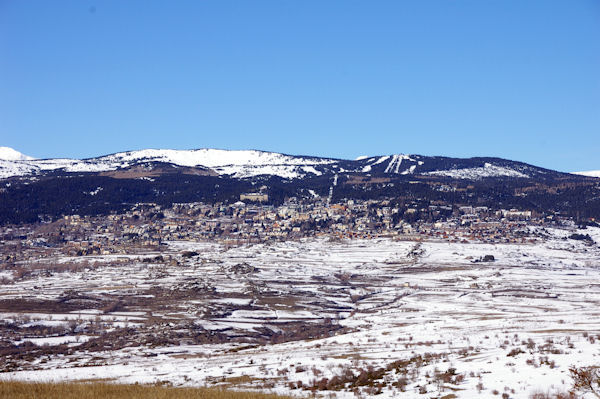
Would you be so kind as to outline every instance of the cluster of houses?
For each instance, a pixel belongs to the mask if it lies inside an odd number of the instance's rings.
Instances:
[[[456,207],[443,204],[413,202],[399,205],[386,200],[353,200],[332,204],[320,199],[304,200],[289,198],[280,206],[267,205],[268,197],[262,194],[243,194],[238,202],[231,204],[181,203],[164,209],[153,203],[139,203],[128,212],[103,216],[88,216],[70,215],[52,223],[37,226],[25,234],[19,233],[20,241],[32,249],[59,248],[62,253],[69,255],[99,255],[132,253],[136,247],[160,249],[162,242],[174,240],[214,240],[233,244],[294,239],[313,236],[328,236],[336,238],[363,238],[388,237],[410,240],[432,240],[526,243],[536,239],[528,235],[527,224],[549,224],[548,219],[531,211],[496,209],[466,206]]]

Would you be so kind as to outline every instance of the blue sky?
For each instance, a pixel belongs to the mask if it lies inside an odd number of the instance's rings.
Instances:
[[[241,1],[20,1],[0,0],[0,144],[37,157],[89,157],[118,151],[147,148],[198,148],[255,149],[346,158],[367,154],[407,153],[454,156],[498,156],[565,171],[600,169],[600,4],[599,0],[399,1],[305,0]]]

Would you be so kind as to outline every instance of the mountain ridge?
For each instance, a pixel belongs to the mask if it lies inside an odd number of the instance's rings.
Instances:
[[[355,173],[371,175],[400,175],[443,176],[459,179],[474,180],[491,177],[524,178],[542,177],[549,174],[564,174],[559,172],[516,161],[493,157],[456,158],[439,156],[426,156],[414,154],[394,154],[357,157],[355,160],[305,155],[295,155],[259,150],[230,150],[203,148],[188,150],[156,149],[148,149],[119,152],[91,158],[78,159],[72,158],[57,158],[35,159],[22,154],[8,147],[0,147],[7,149],[0,153],[0,179],[14,177],[36,175],[52,172],[67,173],[96,173],[112,171],[131,167],[137,164],[154,162],[167,163],[182,167],[193,168],[197,167],[210,169],[219,175],[241,178],[253,178],[259,176],[276,176],[286,179],[295,179],[311,176],[331,175],[341,173]]]

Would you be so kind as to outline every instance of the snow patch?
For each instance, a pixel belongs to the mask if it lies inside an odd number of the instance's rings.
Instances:
[[[372,165],[376,165],[386,161],[386,160],[390,158],[389,156],[384,156],[380,158],[377,161],[372,164]]]
[[[585,176],[590,177],[596,177],[600,178],[600,170],[590,170],[592,171],[588,171],[570,172],[573,174]]]
[[[434,171],[422,173],[425,175],[444,176],[460,179],[466,179],[477,180],[488,177],[510,177],[529,178],[530,176],[510,168],[494,165],[486,162],[483,167],[456,169]]]
[[[103,190],[103,188],[102,187],[98,187],[94,190],[89,192],[85,192],[85,194],[93,196],[97,195],[99,192]]]

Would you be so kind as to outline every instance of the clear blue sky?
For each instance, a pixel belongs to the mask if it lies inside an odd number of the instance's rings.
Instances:
[[[148,148],[192,148],[261,149],[289,153],[351,158],[365,154],[405,153],[456,156],[500,156],[564,171],[600,169],[600,1],[592,0],[354,1],[350,0],[194,1],[34,1],[0,0],[0,144],[37,157],[88,157],[125,150]]]

